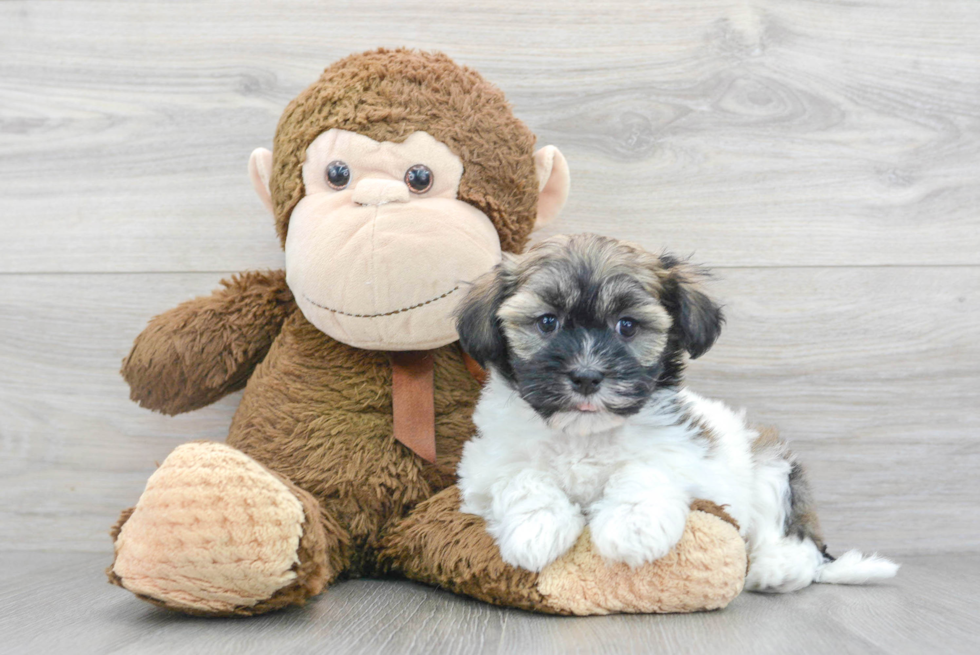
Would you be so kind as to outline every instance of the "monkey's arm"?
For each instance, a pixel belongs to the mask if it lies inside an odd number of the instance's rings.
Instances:
[[[131,398],[144,407],[172,415],[201,408],[244,386],[253,369],[264,358],[286,319],[296,308],[293,296],[286,284],[284,271],[243,272],[221,282],[223,287],[211,295],[188,301],[154,318],[137,338],[129,355],[124,359],[121,373],[131,388]]]

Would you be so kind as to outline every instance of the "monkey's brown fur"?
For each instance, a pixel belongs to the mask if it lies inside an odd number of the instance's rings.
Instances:
[[[238,274],[211,296],[191,300],[153,319],[136,341],[121,370],[135,402],[171,415],[202,407],[243,386],[245,390],[226,443],[263,465],[301,504],[304,517],[292,582],[263,600],[219,610],[203,608],[187,598],[140,596],[151,602],[188,613],[216,616],[250,615],[305,601],[339,577],[396,573],[499,604],[552,613],[602,613],[610,611],[685,611],[723,606],[740,591],[745,567],[744,544],[726,519],[699,512],[683,562],[697,561],[701,578],[671,562],[635,575],[664,592],[652,604],[625,588],[626,604],[595,603],[618,588],[593,569],[555,569],[551,576],[552,593],[542,587],[544,576],[504,565],[480,518],[458,513],[459,497],[453,485],[462,445],[474,432],[471,416],[480,388],[456,343],[431,351],[434,362],[437,462],[429,465],[392,437],[391,367],[388,353],[353,348],[331,338],[310,324],[298,309],[281,271]],[[520,252],[534,224],[537,187],[533,157],[534,136],[512,115],[503,95],[473,71],[457,66],[444,56],[380,50],[339,61],[287,108],[277,129],[271,187],[279,236],[284,239],[292,209],[304,194],[300,170],[306,146],[323,131],[337,126],[380,140],[398,141],[422,129],[448,145],[466,164],[458,197],[482,210],[496,226],[504,251]],[[134,510],[126,510],[111,533],[117,543]],[[109,581],[125,588],[128,583],[109,566]]]
[[[265,272],[244,272],[220,283],[224,288],[207,297],[182,304],[153,320],[137,338],[129,355],[124,361],[122,372],[131,389],[131,398],[142,406],[171,416],[209,405],[231,392],[243,388],[256,365],[264,359],[286,320],[297,309],[283,271]]]

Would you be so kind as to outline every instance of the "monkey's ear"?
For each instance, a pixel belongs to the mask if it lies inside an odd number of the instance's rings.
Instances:
[[[534,153],[534,159],[539,186],[539,192],[535,227],[541,227],[552,221],[559,213],[567,200],[570,184],[570,176],[568,166],[564,157],[555,146],[546,146]]]
[[[249,175],[254,188],[262,203],[271,214],[274,214],[269,184],[272,168],[272,152],[265,148],[259,148],[255,149],[251,154],[248,166]]]
[[[494,365],[506,372],[507,368],[507,345],[497,314],[508,294],[510,276],[506,270],[506,260],[477,279],[454,312],[456,319],[456,328],[461,347],[483,368]]]
[[[669,255],[661,255],[660,260],[667,273],[663,286],[661,301],[673,319],[672,331],[676,331],[679,343],[689,354],[692,359],[698,358],[710,349],[720,334],[725,320],[720,306],[705,294],[701,288],[700,280],[708,274],[700,267],[677,259]]]

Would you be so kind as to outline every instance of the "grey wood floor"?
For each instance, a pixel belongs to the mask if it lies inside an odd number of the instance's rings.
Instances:
[[[976,0],[537,0],[427,0],[155,2],[136,0],[2,0],[0,9],[0,652],[306,651],[443,650],[749,651],[755,638],[769,650],[833,652],[950,652],[976,638],[980,538],[980,152],[980,3]],[[106,532],[120,509],[134,503],[154,465],[185,440],[224,437],[238,397],[178,418],[161,417],[133,406],[116,370],[148,317],[215,287],[219,277],[239,270],[283,265],[271,221],[250,190],[244,166],[253,147],[268,146],[285,104],[335,59],[381,45],[441,49],[499,85],[542,143],[558,145],[570,163],[573,190],[565,214],[545,233],[593,230],[690,255],[717,271],[712,289],[725,303],[730,322],[718,345],[690,369],[693,388],[746,408],[752,420],[778,425],[808,465],[830,547],[878,550],[907,563],[895,584],[873,589],[816,588],[790,597],[743,596],[726,612],[690,617],[622,617],[564,620],[498,610],[405,583],[348,582],[306,609],[242,622],[201,622],[161,613],[100,582],[111,549]]]
[[[435,655],[462,653],[511,655],[669,653],[753,655],[809,653],[833,654],[976,653],[980,632],[980,554],[955,554],[907,557],[899,578],[878,587],[837,587],[820,584],[790,595],[743,594],[723,611],[690,615],[625,615],[602,617],[552,617],[499,608],[405,581],[358,580],[340,583],[306,606],[250,619],[201,619],[175,614],[135,600],[128,594],[107,584],[97,573],[107,563],[104,556],[82,553],[0,553],[0,652],[13,654],[64,653],[87,655],[171,653],[221,655],[288,653]]]

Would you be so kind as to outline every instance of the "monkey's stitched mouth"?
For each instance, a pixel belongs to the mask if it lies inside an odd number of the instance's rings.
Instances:
[[[403,308],[383,313],[369,314],[356,314],[345,312],[341,310],[325,306],[315,301],[304,293],[304,298],[309,302],[317,307],[333,313],[349,317],[366,318],[372,318],[389,316],[408,311],[425,306],[447,297],[459,289],[459,284],[457,286],[441,295],[419,303]]]

